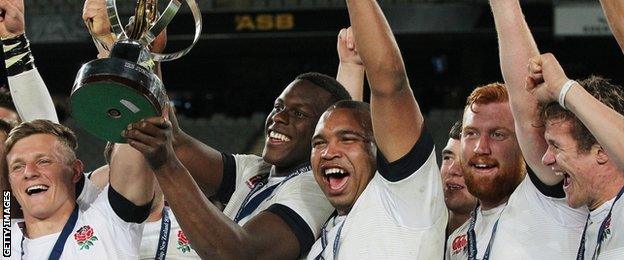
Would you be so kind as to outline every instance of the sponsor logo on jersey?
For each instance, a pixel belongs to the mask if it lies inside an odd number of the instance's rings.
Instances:
[[[451,245],[452,251],[451,251],[453,255],[454,255],[458,254],[467,249],[468,240],[467,239],[467,235],[463,234],[465,235],[460,235],[456,237],[455,238],[452,243]]]

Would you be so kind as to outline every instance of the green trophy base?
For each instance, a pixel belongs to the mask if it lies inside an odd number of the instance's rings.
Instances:
[[[80,126],[100,139],[116,143],[125,143],[126,139],[120,133],[130,124],[146,118],[160,115],[163,107],[167,101],[166,94],[161,81],[156,75],[135,63],[120,58],[106,58],[92,61],[84,65],[79,72],[73,87],[70,99],[70,104],[73,116]]]

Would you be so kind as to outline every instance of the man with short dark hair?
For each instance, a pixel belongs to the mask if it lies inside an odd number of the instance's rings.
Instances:
[[[445,204],[449,211],[449,220],[446,229],[446,238],[456,229],[462,225],[470,218],[470,214],[476,205],[477,199],[469,193],[464,180],[462,168],[460,164],[461,144],[461,137],[462,121],[457,121],[451,128],[446,146],[442,150],[442,163],[440,169],[443,183]]]
[[[371,89],[370,108],[366,103],[351,101],[341,101],[329,108],[322,116],[317,125],[312,141],[311,161],[315,179],[336,211],[324,224],[321,235],[308,254],[307,259],[439,259],[443,257],[444,227],[447,222],[447,213],[442,200],[443,192],[432,139],[425,128],[422,114],[411,90],[398,46],[377,2],[372,0],[348,0],[347,4],[356,45],[365,67]]]
[[[183,145],[178,144],[175,155],[173,151],[174,134],[168,119],[153,117],[131,125],[124,134],[132,146],[143,152],[156,176],[162,189],[182,228],[191,242],[194,250],[203,258],[228,258],[293,259],[305,254],[319,233],[323,223],[331,213],[331,207],[314,181],[309,164],[309,145],[314,126],[322,112],[330,105],[341,99],[349,99],[349,94],[330,77],[319,74],[306,74],[319,85],[307,80],[297,79],[288,85],[276,100],[265,124],[266,141],[262,156],[248,155],[233,155],[219,152],[209,147],[204,147],[205,154],[188,156],[206,163],[205,174],[191,176],[178,160]],[[222,212],[209,202],[204,194],[214,195],[228,206]]]

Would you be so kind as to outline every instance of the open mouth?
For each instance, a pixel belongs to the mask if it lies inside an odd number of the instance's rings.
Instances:
[[[553,169],[554,170],[556,175],[558,176],[562,176],[564,177],[563,182],[563,188],[566,189],[571,185],[571,179],[569,174],[564,171],[557,171]]]
[[[460,190],[466,187],[464,187],[464,186],[453,183],[447,183],[446,186],[449,191],[453,191]]]
[[[273,130],[269,130],[268,134],[268,138],[271,143],[281,143],[288,142],[292,139],[290,137],[284,134]]]
[[[563,174],[564,178],[563,188],[566,189],[571,185],[571,179],[569,174],[565,173]]]
[[[477,163],[471,163],[470,166],[478,172],[483,173],[488,173],[493,171],[499,166],[495,163],[486,163],[481,162]]]
[[[26,192],[26,194],[30,196],[41,193],[45,192],[50,188],[46,185],[45,185],[39,184],[41,185],[36,185],[28,187],[25,192]]]
[[[345,187],[350,175],[347,171],[341,168],[335,167],[331,167],[329,168],[325,168],[324,171],[325,176],[324,179],[328,182],[329,186],[332,191],[339,191],[343,189]]]

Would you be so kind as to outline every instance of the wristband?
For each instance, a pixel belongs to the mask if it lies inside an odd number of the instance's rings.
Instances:
[[[559,94],[558,102],[562,108],[567,109],[565,105],[565,97],[571,88],[571,86],[577,81],[572,80],[568,80],[562,87]]]
[[[15,37],[6,39],[2,39],[3,49],[5,57],[5,65],[7,73],[7,76],[14,76],[21,73],[29,70],[34,69],[34,59],[31,53],[30,46],[29,42],[24,33]]]

